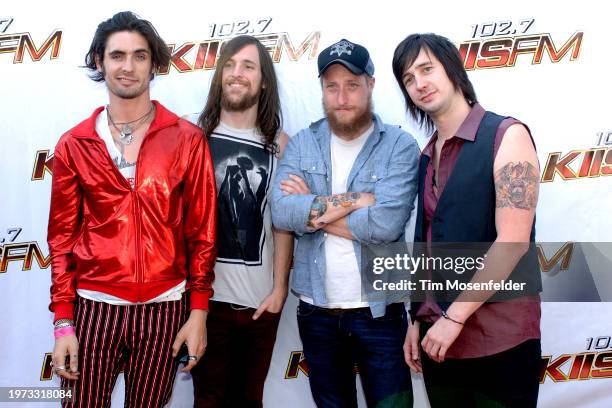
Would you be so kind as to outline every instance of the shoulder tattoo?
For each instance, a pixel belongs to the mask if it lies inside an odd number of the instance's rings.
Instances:
[[[529,210],[535,208],[537,204],[538,186],[538,182],[539,178],[535,167],[527,161],[522,162],[509,162],[496,172],[494,181],[496,192],[496,208],[516,208]]]

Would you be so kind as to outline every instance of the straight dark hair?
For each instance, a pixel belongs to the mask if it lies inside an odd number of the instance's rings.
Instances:
[[[166,44],[150,22],[140,18],[131,11],[124,11],[114,15],[109,19],[99,24],[93,38],[90,48],[85,57],[85,67],[91,70],[90,78],[96,82],[100,82],[104,81],[104,73],[97,70],[96,56],[102,64],[104,58],[104,54],[108,38],[112,34],[123,31],[137,32],[145,38],[151,51],[152,64],[155,71],[164,70],[169,66],[171,55]]]
[[[198,125],[204,130],[204,134],[209,137],[220,122],[222,90],[222,80],[223,68],[228,60],[247,45],[255,45],[258,51],[262,77],[262,88],[259,95],[256,125],[263,137],[262,141],[269,152],[276,153],[277,147],[275,143],[275,138],[281,127],[282,116],[280,108],[280,100],[276,75],[274,69],[273,62],[269,53],[260,41],[254,37],[246,35],[240,35],[223,44],[213,77],[205,106],[198,119]]]
[[[422,48],[432,54],[439,60],[455,89],[459,89],[470,106],[474,105],[477,101],[476,94],[465,70],[457,47],[447,37],[431,33],[410,34],[396,47],[393,58],[392,65],[393,72],[405,100],[407,110],[418,123],[429,131],[433,130],[434,125],[429,115],[414,104],[407,92],[402,79],[405,69],[412,66]]]

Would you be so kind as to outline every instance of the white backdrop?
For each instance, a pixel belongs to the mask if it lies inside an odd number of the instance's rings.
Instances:
[[[55,386],[60,382],[50,374],[47,354],[53,350],[52,315],[48,312],[50,276],[46,232],[52,172],[43,167],[60,135],[107,101],[104,85],[91,82],[81,67],[97,23],[128,7],[153,23],[166,41],[175,45],[175,65],[184,64],[182,74],[175,66],[153,81],[152,96],[180,115],[202,110],[212,71],[198,66],[196,53],[208,46],[210,59],[214,44],[244,30],[263,37],[279,58],[276,68],[280,83],[285,130],[291,135],[322,116],[320,89],[316,73],[316,56],[321,49],[344,37],[368,47],[376,68],[375,109],[386,122],[401,125],[415,136],[422,147],[427,137],[407,119],[401,95],[391,71],[392,50],[404,37],[413,32],[436,32],[447,36],[457,44],[480,42],[480,59],[504,65],[513,46],[519,52],[512,66],[470,70],[470,77],[484,108],[519,118],[532,128],[543,173],[552,168],[553,181],[542,182],[537,217],[537,240],[560,242],[545,258],[551,260],[556,249],[571,241],[611,241],[610,205],[612,193],[612,153],[612,143],[609,96],[611,92],[608,15],[593,2],[539,4],[531,1],[493,2],[482,0],[465,3],[381,2],[360,4],[344,1],[271,2],[267,0],[195,3],[179,0],[158,5],[142,1],[127,3],[114,0],[94,3],[11,2],[0,7],[0,188],[1,194],[0,231],[0,308],[5,311],[0,319],[0,386]],[[548,367],[542,378],[539,407],[612,407],[612,347],[609,303],[545,303],[542,310],[543,355]],[[301,348],[295,320],[295,298],[290,294],[283,316],[265,392],[265,406],[313,407],[303,362],[300,366]],[[191,406],[192,401],[190,376],[179,373],[171,407]],[[610,271],[590,267],[602,300],[611,300],[612,289],[604,283]],[[561,268],[562,258],[544,277],[570,274],[579,252],[575,249],[568,270]],[[426,406],[421,379],[414,377],[417,406]],[[114,406],[122,406],[122,382],[114,393]],[[559,157],[557,170],[547,164],[556,151]],[[570,164],[562,162],[572,150],[579,152]],[[584,163],[584,177],[577,177]],[[538,64],[538,47],[543,51]]]

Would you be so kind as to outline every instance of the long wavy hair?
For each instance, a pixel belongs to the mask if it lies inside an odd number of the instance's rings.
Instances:
[[[247,45],[255,45],[258,51],[262,77],[262,88],[259,95],[256,126],[263,137],[262,141],[269,152],[276,153],[277,147],[274,140],[281,127],[282,115],[277,80],[271,56],[261,42],[252,36],[243,35],[238,36],[223,44],[213,77],[205,106],[198,119],[198,125],[204,130],[204,134],[209,137],[220,122],[222,90],[222,74],[225,63],[234,55]]]

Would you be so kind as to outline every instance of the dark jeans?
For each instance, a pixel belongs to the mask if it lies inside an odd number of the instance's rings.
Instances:
[[[251,318],[256,309],[235,310],[229,303],[210,301],[210,310],[207,320],[208,345],[202,359],[191,372],[194,385],[194,407],[261,407],[264,384],[270,363],[281,313],[275,314],[264,312],[257,321]]]
[[[541,346],[540,339],[530,339],[508,350],[486,357],[462,359],[446,359],[441,364],[430,359],[421,348],[421,355],[424,379],[431,408],[454,406],[471,407],[516,407],[525,408],[536,407],[538,397],[541,354]],[[420,333],[422,339],[431,325],[422,323]]]
[[[321,408],[356,407],[355,362],[358,367],[368,407],[411,407],[413,399],[410,372],[404,360],[403,347],[407,326],[407,319],[403,303],[388,306],[384,317],[374,319],[368,309],[328,310],[300,301],[297,313],[298,326],[303,345],[305,360],[308,367],[310,387],[317,406]]]

